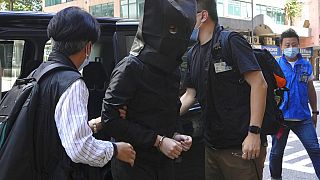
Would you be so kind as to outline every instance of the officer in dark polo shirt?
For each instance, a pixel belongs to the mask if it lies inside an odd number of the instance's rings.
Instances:
[[[259,132],[263,119],[265,109],[267,86],[259,65],[254,55],[251,47],[244,38],[235,33],[230,36],[229,42],[228,57],[222,58],[212,55],[213,46],[212,38],[216,36],[221,29],[218,20],[216,8],[216,2],[213,0],[197,0],[198,4],[197,18],[197,22],[195,30],[198,43],[189,51],[187,72],[184,85],[187,87],[187,91],[181,98],[182,105],[181,109],[181,113],[187,111],[188,107],[198,100],[203,110],[202,117],[205,122],[204,138],[206,143],[205,148],[205,169],[206,179],[225,180],[255,180],[262,179],[263,161],[264,155],[260,156],[261,141]]]

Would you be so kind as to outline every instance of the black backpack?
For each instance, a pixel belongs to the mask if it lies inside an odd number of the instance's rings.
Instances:
[[[76,71],[72,68],[60,63],[49,61],[45,67],[37,72],[38,69],[32,73],[27,78],[17,79],[11,90],[7,92],[0,102],[0,180],[15,179],[35,179],[34,174],[34,156],[35,158],[33,143],[34,134],[35,116],[37,108],[37,103],[39,90],[39,86],[38,82],[45,76],[54,71],[61,70],[69,70]]]
[[[259,64],[263,74],[268,86],[267,93],[266,104],[266,108],[263,122],[261,130],[263,134],[267,135],[276,134],[284,121],[282,112],[279,107],[283,100],[284,92],[289,90],[285,87],[286,81],[284,74],[275,58],[265,49],[253,49],[254,54]],[[245,41],[245,38],[240,34],[236,32],[226,30],[221,26],[216,33],[212,43],[212,53],[213,57],[219,54],[222,58],[226,58],[231,51],[229,41],[230,37],[235,36],[242,37]]]

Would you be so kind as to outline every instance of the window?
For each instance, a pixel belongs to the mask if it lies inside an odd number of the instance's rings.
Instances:
[[[51,6],[63,3],[65,3],[70,2],[75,0],[45,0],[45,6],[48,7],[46,6]]]
[[[259,14],[263,14],[268,16],[277,24],[284,24],[285,15],[284,11],[285,10],[280,8],[268,6],[262,5],[257,4],[256,9],[256,13]]]
[[[229,1],[228,10],[228,14],[234,16],[240,16],[241,12],[240,11],[240,3],[239,1],[231,0]]]
[[[224,5],[223,0],[218,0],[217,3],[217,12],[219,17],[223,17],[224,15]]]
[[[0,62],[1,66],[0,70],[1,84],[1,92],[7,91],[11,89],[15,81],[20,74],[21,68],[22,58],[24,46],[25,41],[21,40],[1,40],[0,38]]]
[[[138,6],[138,13],[140,14],[137,14],[141,17],[143,15],[144,11],[144,2],[143,1],[139,1]]]
[[[129,18],[135,18],[136,19],[140,17],[138,17],[137,8],[137,4],[135,3],[130,3],[129,6]]]
[[[144,0],[121,0],[121,13],[120,11],[121,17],[126,18],[136,19],[140,18],[143,14],[144,4]]]
[[[236,16],[244,18],[248,18],[251,17],[251,3],[242,1],[234,0],[229,0],[228,9],[228,14],[232,16]]]
[[[104,4],[100,4],[92,6],[89,7],[89,11],[93,16],[104,17],[114,17],[114,3],[106,3]]]
[[[61,4],[62,3],[61,0],[45,0],[45,6],[47,7],[48,6],[52,6],[57,4]],[[68,2],[71,0],[67,1]]]
[[[113,17],[114,17],[114,3],[105,3],[107,4],[102,4],[101,7],[102,16]]]
[[[242,2],[241,3],[241,17],[246,18],[250,18],[252,17],[251,4],[252,3]]]
[[[61,0],[61,3],[64,3],[74,1],[72,0]]]

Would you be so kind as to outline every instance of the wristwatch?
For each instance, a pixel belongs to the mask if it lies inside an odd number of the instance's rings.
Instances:
[[[317,109],[316,111],[312,111],[312,114],[319,115],[319,111]]]
[[[249,126],[249,132],[255,134],[260,134],[261,128],[257,126]]]

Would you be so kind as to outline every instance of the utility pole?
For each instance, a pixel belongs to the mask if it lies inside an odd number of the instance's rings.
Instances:
[[[251,13],[252,17],[251,24],[251,31],[252,45],[253,43],[253,39],[254,33],[253,35],[254,31],[254,19],[253,21],[254,17],[254,9],[253,11],[254,7],[253,0],[251,0]]]

